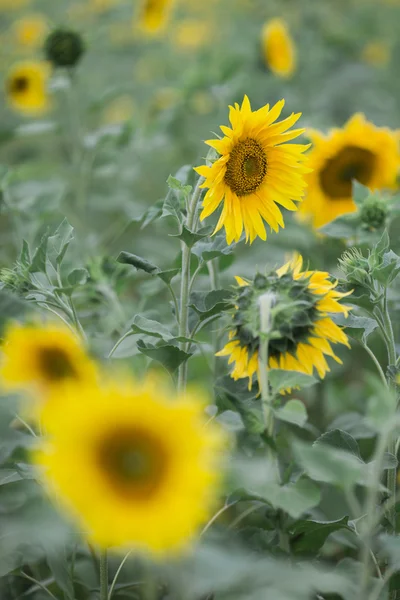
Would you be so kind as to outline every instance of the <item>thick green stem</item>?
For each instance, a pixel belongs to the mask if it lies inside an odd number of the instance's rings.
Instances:
[[[188,326],[188,308],[190,285],[190,270],[191,248],[183,242],[181,242],[182,254],[182,268],[181,279],[180,302],[179,329],[179,336],[187,339],[189,335]],[[191,198],[188,204],[187,211],[186,227],[192,232],[195,228],[196,214],[199,200],[202,192],[201,188],[204,178],[200,177],[194,190]],[[179,367],[178,376],[178,390],[184,391],[186,387],[187,371],[187,365],[185,360]],[[183,341],[180,344],[180,350],[187,351],[187,342]]]
[[[259,378],[261,397],[265,426],[268,434],[272,436],[273,430],[273,416],[269,389],[268,368],[269,335],[271,328],[271,310],[274,294],[267,293],[259,298],[260,318],[260,337],[258,378]]]
[[[99,562],[100,570],[100,600],[108,600],[108,560],[107,551],[105,550],[100,553],[100,564]]]
[[[218,259],[213,259],[207,263],[209,273],[211,288],[213,290],[219,289],[219,280]],[[218,330],[214,329],[212,336],[213,358],[213,369],[215,377],[219,376],[217,370],[219,364],[216,355],[219,349],[218,347],[219,339]]]

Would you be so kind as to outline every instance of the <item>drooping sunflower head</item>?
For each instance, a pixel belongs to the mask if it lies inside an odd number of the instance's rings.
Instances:
[[[142,31],[148,34],[152,35],[156,34],[164,29],[168,21],[175,0],[142,0],[142,4],[139,16],[139,26]]]
[[[49,436],[48,446],[34,457],[34,461],[45,467],[47,485],[88,534],[91,540],[103,547],[116,546],[160,554],[178,550],[192,540],[198,529],[207,519],[215,501],[216,489],[220,479],[219,456],[225,438],[214,423],[206,424],[203,402],[192,392],[172,399],[164,387],[148,379],[143,382],[109,383],[106,387],[74,385],[66,389],[61,401],[47,403],[43,409],[42,422]]]
[[[39,115],[45,112],[49,107],[49,97],[47,91],[47,83],[50,71],[46,62],[22,62],[14,65],[11,69],[6,79],[5,91],[8,102],[13,109],[24,114],[31,115]]]
[[[296,50],[285,21],[279,18],[275,18],[266,22],[262,30],[261,40],[263,57],[266,65],[270,68],[273,73],[278,76],[284,78],[288,78],[294,73],[296,66]]]
[[[307,195],[300,208],[301,216],[310,219],[316,228],[323,226],[343,214],[354,212],[357,208],[352,198],[352,181],[355,180],[372,190],[387,188],[395,189],[397,176],[400,166],[400,154],[398,133],[387,128],[379,128],[367,121],[363,115],[355,114],[342,129],[332,129],[327,136],[311,130],[309,135],[313,143],[312,149],[308,154],[312,171],[307,177],[308,187]]]
[[[66,327],[53,324],[43,325],[29,325],[23,326],[14,323],[6,331],[1,350],[3,355],[0,370],[1,385],[9,389],[30,390],[41,393],[48,393],[66,383],[73,381],[80,383],[96,380],[96,369],[93,362],[88,356],[82,342]]]
[[[230,108],[230,116],[231,127],[220,126],[225,138],[205,142],[221,155],[211,166],[202,166],[195,169],[205,180],[201,187],[208,188],[204,198],[201,219],[208,217],[223,203],[223,208],[215,232],[225,227],[227,242],[239,241],[244,228],[246,238],[251,244],[258,235],[261,239],[266,240],[266,231],[264,221],[275,231],[284,226],[284,220],[278,204],[289,210],[297,211],[297,203],[302,200],[305,186],[304,175],[309,169],[302,164],[305,159],[303,153],[310,146],[286,143],[303,133],[302,129],[289,130],[299,119],[301,113],[293,114],[282,121],[276,122],[284,106],[284,99],[271,108],[267,105],[256,111],[252,111],[248,97],[245,96],[241,107],[237,104]]]
[[[258,354],[260,342],[260,297],[267,293],[272,294],[273,300],[271,312],[271,328],[268,345],[269,368],[299,371],[311,375],[315,369],[320,377],[324,378],[329,369],[326,357],[331,355],[337,362],[341,362],[332,349],[331,343],[340,343],[348,346],[347,337],[341,328],[334,323],[330,316],[333,313],[341,313],[347,316],[349,308],[339,303],[346,294],[336,291],[336,282],[330,281],[328,272],[302,270],[303,259],[298,256],[276,271],[267,275],[257,274],[251,283],[237,277],[239,285],[233,313],[233,324],[228,343],[217,355],[222,356],[229,356],[229,363],[235,363],[231,375],[234,379],[249,378],[249,388],[251,388],[253,375],[258,372]]]

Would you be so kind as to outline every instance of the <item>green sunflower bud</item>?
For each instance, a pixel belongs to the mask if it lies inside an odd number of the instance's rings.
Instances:
[[[370,195],[364,202],[360,210],[360,216],[363,228],[364,228],[370,231],[374,231],[383,227],[384,227],[388,213],[388,206],[386,201],[378,195]]]
[[[55,67],[73,67],[77,64],[85,50],[85,46],[82,37],[76,32],[66,29],[60,29],[53,30],[46,39],[44,49],[46,57]]]
[[[371,278],[369,274],[370,267],[368,261],[357,248],[352,248],[346,251],[339,260],[339,266],[344,274],[346,279],[349,283],[356,284],[368,287],[371,283]]]

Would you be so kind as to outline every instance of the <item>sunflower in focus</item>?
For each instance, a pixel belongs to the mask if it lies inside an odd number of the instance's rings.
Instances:
[[[149,378],[141,383],[109,383],[106,387],[74,385],[64,389],[61,401],[47,403],[43,408],[42,421],[49,436],[47,445],[33,459],[45,469],[45,482],[49,489],[79,523],[93,542],[104,548],[115,546],[162,554],[179,549],[192,540],[200,526],[208,519],[215,500],[216,488],[220,479],[218,456],[224,442],[223,435],[214,423],[206,423],[203,404],[193,393],[171,398],[164,388]]]
[[[333,129],[326,136],[316,131],[310,131],[308,135],[314,144],[308,155],[312,171],[307,178],[308,188],[307,195],[300,208],[299,215],[311,220],[314,227],[319,228],[344,214],[353,212],[357,209],[352,197],[352,181],[355,180],[372,190],[387,188],[396,189],[396,180],[400,165],[399,137],[398,133],[387,128],[379,128],[367,121],[362,114],[355,114],[342,129]]]
[[[61,384],[73,381],[80,383],[87,381],[96,381],[96,369],[94,364],[88,356],[82,343],[76,335],[65,326],[59,326],[54,324],[38,325],[25,325],[13,324],[6,330],[2,346],[2,362],[0,368],[0,376],[3,387],[10,389],[31,389],[40,393],[48,393],[54,390],[58,390]]]
[[[5,90],[8,101],[11,107],[18,112],[28,115],[38,115],[43,113],[48,109],[50,104],[47,89],[47,81],[50,74],[50,70],[48,64],[44,62],[21,62],[12,67],[7,76],[5,86]]]
[[[334,353],[331,344],[343,344],[349,347],[348,339],[343,330],[331,319],[330,314],[342,314],[347,317],[350,308],[339,303],[341,299],[348,294],[336,291],[337,282],[332,282],[329,278],[329,273],[309,270],[302,271],[303,261],[301,256],[297,256],[278,270],[267,275],[257,274],[253,282],[248,282],[241,278],[236,278],[239,285],[233,313],[233,328],[230,333],[228,343],[216,356],[229,356],[229,364],[235,363],[231,375],[233,379],[249,378],[249,389],[251,389],[253,375],[258,373],[258,353],[260,340],[259,297],[270,291],[274,298],[271,314],[272,324],[268,348],[269,368],[296,371],[312,375],[315,368],[320,377],[324,378],[329,369],[326,357],[332,357],[337,363],[342,362]]]
[[[275,18],[266,22],[262,30],[261,40],[263,57],[266,65],[270,68],[273,73],[278,76],[284,78],[288,78],[294,73],[296,66],[296,52],[294,44],[286,24],[284,20],[279,18]]]
[[[37,15],[31,14],[33,15],[28,16],[16,21],[13,26],[16,39],[19,44],[28,48],[35,48],[41,45],[46,35],[48,29],[48,25],[45,18],[41,15],[37,14]]]
[[[149,34],[155,34],[164,29],[168,21],[174,0],[143,0],[139,18],[139,27],[145,32]]]
[[[231,127],[220,126],[225,138],[205,142],[221,155],[211,166],[200,166],[195,169],[205,180],[201,187],[208,188],[204,198],[201,219],[208,217],[223,203],[223,208],[215,232],[225,227],[227,243],[239,240],[244,229],[247,241],[253,242],[257,236],[264,240],[267,236],[263,220],[276,232],[285,224],[278,204],[289,210],[294,211],[298,208],[296,203],[302,200],[305,186],[304,175],[310,170],[302,164],[305,159],[304,153],[310,146],[285,143],[303,134],[304,129],[295,129],[288,131],[299,119],[302,113],[292,114],[281,122],[276,122],[284,106],[284,100],[279,101],[271,108],[267,105],[256,111],[252,111],[249,99],[245,96],[242,105],[231,106],[229,116]]]

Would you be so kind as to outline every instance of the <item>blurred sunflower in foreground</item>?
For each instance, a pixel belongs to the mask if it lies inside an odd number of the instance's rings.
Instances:
[[[6,330],[1,349],[3,354],[0,369],[0,377],[2,385],[8,389],[32,390],[43,394],[59,388],[60,384],[73,381],[80,383],[87,381],[96,381],[96,367],[87,354],[83,344],[75,334],[65,326],[61,326],[53,324],[41,325],[25,325],[13,324]]]
[[[31,116],[43,114],[49,108],[50,104],[47,88],[47,83],[50,72],[50,68],[46,62],[22,62],[14,65],[9,72],[6,78],[5,87],[5,91],[7,99],[11,107],[18,112]]]
[[[33,456],[35,462],[44,467],[45,481],[50,491],[81,524],[90,539],[102,547],[124,547],[161,554],[180,549],[192,540],[198,529],[208,518],[215,501],[216,487],[219,483],[220,475],[218,460],[225,438],[214,423],[206,423],[203,403],[192,393],[172,398],[166,389],[147,378],[144,382],[114,383],[105,387],[73,385],[44,406],[42,420],[49,437],[44,449]]]
[[[276,75],[283,78],[289,78],[294,72],[296,68],[296,50],[285,21],[279,18],[275,18],[266,22],[262,30],[261,40],[263,57],[266,65]]]
[[[249,99],[245,96],[241,107],[236,103],[234,107],[230,107],[229,119],[232,127],[220,126],[225,138],[205,142],[221,155],[211,166],[201,166],[194,169],[206,179],[202,187],[209,188],[204,198],[201,216],[202,220],[211,215],[223,201],[223,209],[215,230],[225,227],[227,242],[239,241],[244,228],[247,241],[253,242],[257,236],[264,240],[267,236],[263,219],[276,232],[285,224],[278,204],[291,211],[296,211],[298,207],[295,202],[301,202],[305,187],[304,174],[310,170],[301,163],[306,159],[303,153],[308,149],[309,145],[285,144],[303,133],[303,129],[288,131],[299,119],[301,113],[293,113],[282,121],[276,122],[284,106],[284,100],[279,101],[271,108],[267,105],[256,111],[252,111]]]
[[[46,35],[48,28],[47,20],[41,14],[32,14],[16,21],[13,26],[14,33],[17,43],[28,48],[36,48],[41,45]]]
[[[155,34],[164,29],[169,18],[174,2],[174,0],[142,0],[142,3],[139,14],[139,26],[141,30],[149,34]]]
[[[230,333],[228,343],[216,356],[229,356],[229,364],[235,363],[231,375],[233,379],[249,378],[249,389],[251,389],[253,375],[258,372],[258,354],[260,342],[260,315],[259,298],[269,291],[274,297],[271,313],[271,329],[268,346],[269,368],[297,371],[312,375],[315,368],[322,379],[330,370],[325,357],[330,356],[337,362],[342,363],[331,348],[331,343],[340,343],[349,347],[348,339],[343,330],[331,319],[330,314],[343,314],[347,317],[350,308],[339,303],[346,294],[335,290],[337,283],[329,281],[329,273],[309,270],[303,271],[303,259],[299,255],[277,270],[266,275],[257,274],[252,282],[236,277],[239,285],[233,313],[233,328]]]
[[[314,227],[318,228],[344,214],[353,212],[357,209],[352,197],[352,181],[355,180],[372,190],[396,188],[396,180],[400,164],[399,138],[398,133],[387,128],[379,128],[367,121],[362,114],[355,114],[342,129],[332,129],[326,136],[319,132],[311,130],[308,134],[314,145],[308,155],[311,172],[307,177],[308,188],[306,197],[299,210],[301,216],[311,220]]]

